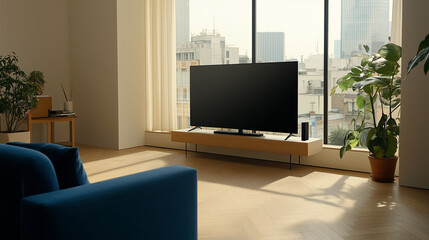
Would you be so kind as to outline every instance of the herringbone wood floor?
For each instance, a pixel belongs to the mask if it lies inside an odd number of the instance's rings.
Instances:
[[[278,240],[283,239],[429,239],[429,191],[403,187],[399,187],[397,183],[385,184],[372,182],[367,174],[295,165],[290,171],[287,164],[199,153],[189,153],[186,158],[183,151],[145,147],[117,151],[81,146],[80,152],[91,183],[169,165],[185,165],[198,169],[199,239],[251,240],[256,239]]]

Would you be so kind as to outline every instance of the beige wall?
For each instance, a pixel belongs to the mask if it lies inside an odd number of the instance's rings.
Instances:
[[[64,98],[61,90],[60,83],[62,83],[66,89],[70,89],[69,66],[68,31],[67,4],[67,0],[0,0],[0,55],[10,54],[13,50],[20,59],[19,66],[27,73],[34,70],[38,70],[44,73],[46,82],[44,94],[53,96],[53,109],[63,109]],[[46,140],[46,127],[38,124],[34,125],[33,140],[37,142]],[[56,140],[61,141],[68,139],[68,134],[67,125],[59,123],[56,129]]]
[[[142,0],[122,0],[117,2],[118,56],[118,85],[119,139],[119,149],[127,148],[144,145],[145,135],[144,137],[145,127],[145,84],[144,79],[145,75],[144,68],[144,27],[143,23],[144,17],[144,5]]]
[[[403,70],[402,93],[401,127],[400,140],[400,185],[407,186],[429,189],[429,159],[428,155],[429,131],[429,76],[424,77],[423,70],[424,61],[406,77],[405,69]],[[416,54],[419,43],[429,32],[429,20],[428,15],[429,1],[425,0],[403,0],[403,37],[402,41],[403,47],[403,69],[407,66],[409,60]]]
[[[115,149],[119,148],[118,89],[118,65],[117,42],[117,12],[116,0],[68,0],[70,55],[70,77],[76,87],[74,91],[74,109],[79,118],[76,122],[76,138],[78,143]]]

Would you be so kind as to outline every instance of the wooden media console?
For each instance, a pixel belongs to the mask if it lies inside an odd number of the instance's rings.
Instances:
[[[288,154],[290,155],[290,164],[292,155],[305,156],[310,156],[319,152],[322,150],[322,139],[316,138],[311,138],[306,141],[301,141],[300,137],[291,137],[285,141],[285,136],[271,135],[264,134],[264,136],[260,137],[246,136],[222,134],[214,134],[213,130],[197,129],[188,133],[188,129],[172,131],[171,134],[171,141],[176,142],[182,142],[186,144],[191,143],[191,144],[212,146],[239,149],[258,151],[277,153]]]

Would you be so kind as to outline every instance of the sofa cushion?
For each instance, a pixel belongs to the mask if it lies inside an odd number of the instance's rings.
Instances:
[[[89,183],[86,172],[83,167],[82,162],[79,156],[78,148],[73,148],[55,144],[45,143],[29,143],[11,142],[7,144],[9,144],[17,146],[31,149],[36,150],[42,153],[48,157],[51,161],[55,169],[60,189],[63,189],[78,186]]]

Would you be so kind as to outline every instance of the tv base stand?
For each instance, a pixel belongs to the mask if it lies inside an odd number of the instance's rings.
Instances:
[[[253,132],[243,132],[242,128],[241,130],[240,128],[238,132],[233,131],[229,131],[217,130],[212,133],[217,134],[223,134],[236,135],[249,136],[258,137],[262,137],[263,135],[264,134]]]
[[[289,156],[290,169],[291,167],[291,161],[292,155],[299,156],[299,163],[301,156],[310,156],[319,152],[322,150],[322,139],[314,138],[310,138],[309,140],[303,141],[298,137],[290,137],[287,142],[284,140],[284,136],[270,135],[266,134],[261,137],[256,137],[222,134],[215,134],[213,130],[209,130],[201,129],[201,130],[190,132],[187,130],[177,130],[171,132],[171,140],[174,142],[183,142],[187,152],[187,144],[203,145],[210,146],[230,148],[257,151],[288,154]]]
[[[188,132],[192,132],[192,131],[197,129],[201,129],[201,127],[197,126],[194,127],[188,130]]]
[[[296,137],[294,134],[290,133],[284,140],[285,141],[287,141],[291,136]]]

